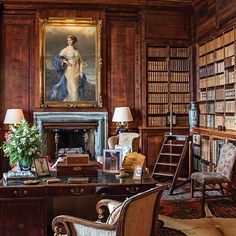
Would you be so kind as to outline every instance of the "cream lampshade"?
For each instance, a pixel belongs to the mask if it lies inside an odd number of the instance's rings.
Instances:
[[[116,133],[117,134],[121,133],[122,132],[127,132],[128,130],[128,122],[133,121],[133,118],[129,107],[116,107],[114,112],[112,120],[113,122],[117,122]]]
[[[10,124],[8,125],[12,124],[14,125],[19,123],[24,119],[24,115],[22,109],[8,109],[6,113],[5,118],[3,123],[6,124]]]

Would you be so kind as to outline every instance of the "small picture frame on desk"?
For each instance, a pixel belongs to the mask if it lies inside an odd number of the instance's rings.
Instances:
[[[136,165],[134,169],[133,178],[133,180],[140,180],[141,182],[142,178],[142,166],[140,165]]]
[[[122,150],[120,149],[104,149],[103,154],[103,159],[104,157],[103,164],[103,172],[108,173],[119,173],[121,164],[122,156]]]
[[[36,174],[39,177],[43,177],[50,176],[50,172],[48,164],[48,161],[46,156],[42,156],[38,157],[34,159],[34,163]]]

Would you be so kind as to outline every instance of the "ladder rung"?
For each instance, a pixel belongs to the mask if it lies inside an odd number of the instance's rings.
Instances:
[[[178,137],[185,138],[189,136],[187,135],[168,135],[167,133],[166,137]]]
[[[161,162],[159,163],[158,161],[157,165],[161,165],[172,166],[176,167],[177,165],[177,163],[171,163],[165,162]]]
[[[153,175],[158,176],[167,176],[172,177],[175,175],[173,173],[163,172],[159,172],[157,173],[153,173]]]
[[[163,145],[168,146],[178,146],[183,147],[184,146],[184,142],[183,144],[170,144],[168,143]]]
[[[179,156],[177,157],[181,156],[181,154],[171,153],[160,153],[160,155],[164,155],[173,156]]]
[[[180,181],[188,181],[190,179],[186,177],[178,177],[177,180]]]
[[[166,135],[168,141],[169,140],[174,140],[185,141],[185,139],[189,136],[183,135]]]

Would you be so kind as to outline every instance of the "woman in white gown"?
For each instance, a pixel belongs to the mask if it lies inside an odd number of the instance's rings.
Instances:
[[[53,64],[58,76],[59,76],[60,80],[52,89],[51,100],[55,100],[56,96],[61,101],[78,101],[80,96],[84,95],[82,90],[86,81],[86,77],[84,73],[83,74],[83,69],[86,64],[82,59],[78,49],[73,46],[77,41],[77,37],[73,35],[67,36],[68,46],[60,51],[59,56],[55,56]]]

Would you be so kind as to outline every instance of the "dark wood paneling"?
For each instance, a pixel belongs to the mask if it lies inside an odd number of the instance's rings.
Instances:
[[[213,31],[216,27],[216,20],[215,9],[216,11],[215,1],[209,0],[211,1],[209,1],[205,3],[197,10],[195,18],[196,24],[196,35],[197,39],[199,39],[203,36],[201,35],[206,35],[208,32]]]
[[[136,22],[116,22],[110,22],[108,30],[109,32],[109,53],[108,57],[110,58],[108,75],[109,79],[108,87],[108,91],[110,118],[111,119],[115,107],[122,106],[130,106],[134,120],[136,119],[135,114],[136,102],[138,91],[137,87],[135,85],[135,69],[136,71],[135,62],[136,33]]]
[[[148,154],[148,166],[154,166],[160,151],[164,138],[163,132],[162,134],[158,135],[151,136],[147,136],[147,140],[148,146],[147,144]]]
[[[166,39],[189,39],[191,35],[190,31],[191,29],[191,22],[190,18],[191,14],[191,10],[189,10],[189,12],[185,10],[185,12],[180,11],[178,12],[158,12],[149,13],[146,15],[145,24],[145,38],[148,39],[161,39],[159,38]]]
[[[236,17],[236,1],[234,0],[216,0],[216,13],[218,16],[218,27],[223,26],[228,23],[227,22],[235,17]]]
[[[127,5],[131,6],[135,6],[139,5],[140,7],[143,6],[151,6],[149,7],[158,6],[177,6],[175,5],[182,6],[190,6],[191,4],[191,0],[160,0],[156,1],[150,0],[89,0],[91,1],[85,0],[60,0],[60,4],[63,4],[67,6],[82,5],[86,5],[91,4],[96,7],[101,6],[108,5],[119,6],[123,6]],[[33,0],[29,1],[21,0],[2,0],[6,6],[13,7],[13,6],[18,7],[18,9],[26,8],[28,6],[27,5],[31,6],[31,2],[32,3],[39,5],[43,4],[49,6],[47,7],[51,7],[57,5],[59,1],[57,0]],[[30,2],[30,4],[25,3]]]
[[[196,38],[197,41],[202,41],[208,39],[225,30],[225,28],[230,27],[236,22],[236,1],[228,0],[203,0],[205,1],[201,1],[195,6],[194,7],[194,15]]]
[[[32,45],[34,41],[33,32],[33,20],[29,17],[19,17],[15,16],[13,17],[5,17],[3,21],[3,45],[4,43],[3,52],[4,57],[3,61],[4,67],[3,77],[4,75],[4,80],[2,84],[1,92],[3,93],[3,110],[4,114],[1,114],[1,118],[3,119],[5,114],[6,109],[11,108],[22,108],[24,112],[26,119],[29,118],[28,113],[30,109],[31,89],[33,85],[32,71],[34,67],[34,62],[33,60],[34,54],[32,50]]]

